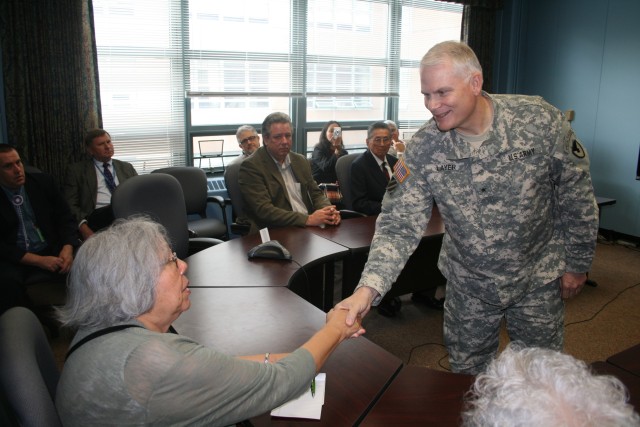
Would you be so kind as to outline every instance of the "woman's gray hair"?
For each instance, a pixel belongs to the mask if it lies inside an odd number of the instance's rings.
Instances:
[[[450,60],[454,68],[459,75],[465,77],[469,77],[476,72],[482,74],[482,68],[477,57],[471,48],[467,45],[461,42],[453,41],[444,41],[433,46],[424,56],[421,61],[421,67],[429,67],[439,65]]]
[[[58,311],[58,316],[64,325],[72,327],[103,327],[131,320],[150,310],[155,302],[157,282],[167,259],[170,248],[166,231],[163,226],[145,217],[136,217],[125,220],[116,220],[112,226],[97,233],[85,241],[78,251],[73,263],[67,280],[68,296],[66,305]]]
[[[485,373],[478,375],[467,399],[463,420],[463,426],[537,426],[640,426],[640,418],[631,405],[627,403],[628,395],[624,386],[617,378],[607,375],[594,375],[585,363],[565,354],[553,350],[538,348],[524,348],[520,343],[511,343],[488,367]]]

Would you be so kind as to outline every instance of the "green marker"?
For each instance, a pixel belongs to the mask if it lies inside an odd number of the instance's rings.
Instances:
[[[314,377],[311,383],[311,387],[310,388],[312,396],[313,397],[315,397],[316,385],[315,377]]]

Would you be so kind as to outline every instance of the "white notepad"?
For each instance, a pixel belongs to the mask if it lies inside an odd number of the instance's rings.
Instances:
[[[271,413],[272,416],[297,418],[320,419],[322,407],[324,403],[326,379],[326,373],[318,373],[315,379],[316,383],[315,392],[315,396],[312,396],[310,388],[300,396],[287,402],[279,407],[272,410]]]

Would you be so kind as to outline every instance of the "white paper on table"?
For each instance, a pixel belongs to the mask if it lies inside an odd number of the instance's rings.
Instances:
[[[319,373],[315,378],[316,383],[315,392],[315,396],[312,396],[310,388],[300,396],[287,402],[271,411],[272,416],[297,418],[320,419],[322,407],[324,403],[326,379],[326,373]]]
[[[259,231],[259,233],[261,238],[261,242],[264,243],[271,240],[270,237],[269,233],[268,228],[264,228]]]

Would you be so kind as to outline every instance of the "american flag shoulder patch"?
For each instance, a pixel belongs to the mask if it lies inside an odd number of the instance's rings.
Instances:
[[[398,183],[401,183],[411,174],[409,170],[404,161],[404,158],[399,158],[394,167],[394,174],[395,178]]]

